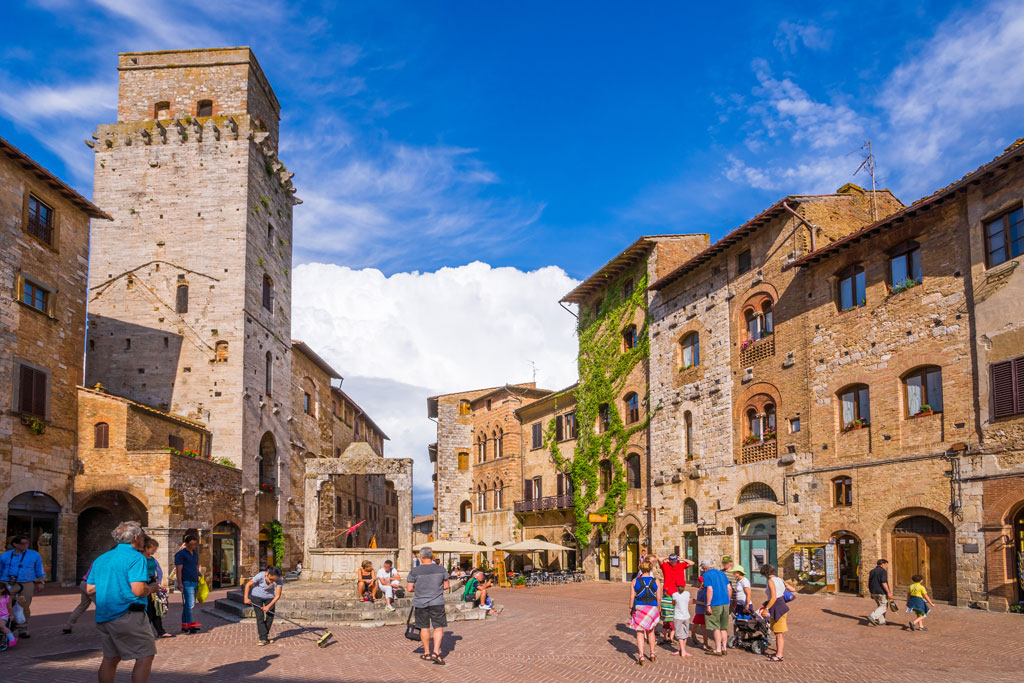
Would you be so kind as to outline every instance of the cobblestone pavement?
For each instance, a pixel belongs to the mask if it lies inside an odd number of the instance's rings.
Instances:
[[[873,607],[867,598],[801,596],[793,603],[785,661],[777,664],[745,651],[731,651],[725,658],[697,654],[683,661],[661,650],[657,663],[640,668],[630,659],[635,647],[634,634],[624,626],[629,589],[623,584],[590,583],[565,586],[495,591],[495,599],[506,607],[498,619],[454,623],[446,632],[447,667],[420,661],[400,627],[335,629],[333,643],[323,650],[315,647],[316,636],[277,621],[272,646],[258,647],[253,623],[229,624],[200,611],[203,633],[159,641],[152,682],[232,682],[242,680],[291,682],[310,681],[675,681],[952,681],[1020,681],[1024,650],[1024,616],[990,613],[940,605],[929,619],[927,633],[906,631],[907,616],[900,611],[887,627],[870,627],[862,617]],[[50,591],[34,601],[33,638],[0,655],[0,679],[6,683],[94,681],[99,660],[98,643],[91,609],[70,635],[61,635],[61,624],[77,602],[77,593]],[[175,604],[164,623],[174,625],[180,614]],[[127,663],[123,663],[117,680],[129,681]]]

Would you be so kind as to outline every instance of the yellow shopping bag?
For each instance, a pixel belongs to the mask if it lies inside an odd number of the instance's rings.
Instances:
[[[210,592],[209,588],[203,576],[200,576],[198,581],[197,593],[196,598],[199,603],[205,602]]]

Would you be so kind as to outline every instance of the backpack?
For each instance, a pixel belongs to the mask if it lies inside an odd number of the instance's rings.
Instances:
[[[640,577],[637,579],[641,582],[642,586],[641,590],[636,593],[636,600],[645,602],[656,601],[657,597],[655,580],[651,577],[646,577],[648,581],[644,581],[644,577]]]

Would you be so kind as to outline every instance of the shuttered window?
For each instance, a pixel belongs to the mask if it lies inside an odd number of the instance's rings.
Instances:
[[[562,415],[558,415],[556,418],[556,440],[561,442],[564,438],[564,421]]]
[[[94,448],[109,448],[109,427],[107,423],[103,422],[99,422],[94,425]]]
[[[1024,356],[1015,359],[996,363],[991,365],[991,375],[993,414],[995,418],[1007,417],[1012,415],[1024,413]]]
[[[533,424],[531,428],[532,436],[531,442],[533,450],[542,447],[542,424],[538,422]]]
[[[46,413],[47,376],[45,372],[23,365],[19,365],[19,385],[18,408],[19,412],[45,419]]]

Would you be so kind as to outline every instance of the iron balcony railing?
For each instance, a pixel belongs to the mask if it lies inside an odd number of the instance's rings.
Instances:
[[[537,499],[520,501],[514,502],[514,508],[515,512],[531,512],[549,510],[567,509],[573,507],[573,497],[570,493],[565,495],[544,497]]]

